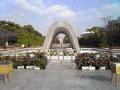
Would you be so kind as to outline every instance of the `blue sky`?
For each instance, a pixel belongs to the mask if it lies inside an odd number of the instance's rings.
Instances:
[[[72,25],[75,30],[76,33],[79,34],[85,32],[86,29],[91,27],[94,26],[104,26],[104,22],[103,18],[106,17],[107,17],[110,19],[116,19],[117,16],[120,15],[120,0],[0,0],[0,20],[4,20],[13,21],[22,25],[29,24],[33,25],[35,28],[37,30],[45,35],[46,35],[47,31],[53,22],[57,21],[58,20],[64,20],[68,22]]]

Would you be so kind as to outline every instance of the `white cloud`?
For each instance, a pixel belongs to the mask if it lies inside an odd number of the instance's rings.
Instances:
[[[116,9],[120,10],[120,5],[117,3],[112,3],[114,4],[103,5],[102,9],[107,11],[112,10],[116,10]]]
[[[40,1],[36,0],[16,0],[19,5],[23,8],[34,12],[40,15],[44,15],[48,17],[48,18],[52,17],[50,18],[58,18],[71,17],[76,16],[76,13],[68,7],[64,5],[56,5],[58,4],[54,5],[48,6],[42,1],[44,0],[38,0]]]
[[[70,21],[73,25],[74,26],[79,30],[85,30],[87,28],[92,26],[93,25],[101,25],[101,22],[103,25],[103,21],[102,18],[105,17],[114,15],[119,14],[120,14],[120,3],[104,4],[94,8],[88,8],[90,9],[85,8],[80,10],[79,7],[78,8],[79,10],[77,11],[72,10],[71,8],[66,5],[62,4],[59,4],[47,5],[44,0],[14,0],[17,1],[13,3],[18,6],[17,9],[15,9],[16,12],[12,19],[10,16],[11,21],[12,20],[14,20],[14,19],[24,23],[24,22],[31,23],[32,23],[37,27],[43,28],[43,31],[47,29],[46,28],[48,29],[49,25],[51,25],[55,20],[59,20],[60,19],[65,20],[69,22]],[[36,23],[37,19],[39,19],[38,21],[43,23]],[[26,16],[30,16],[31,17],[26,17]],[[36,19],[34,21],[33,18],[34,18]],[[40,18],[38,16],[39,14]],[[20,21],[23,20],[25,21]],[[14,14],[13,12],[12,14]],[[34,17],[38,17],[36,18]],[[82,5],[81,6],[82,8]]]
[[[49,14],[55,15],[61,17],[68,17],[75,16],[77,14],[71,10],[66,6],[62,5],[54,5],[52,6],[51,6],[44,11],[44,13]]]
[[[116,14],[120,14],[120,5],[117,3],[112,3],[114,4],[109,4],[105,5],[107,4],[101,6],[97,8],[94,8],[82,11],[79,12],[78,16],[81,22],[82,21],[92,21],[97,19],[98,20],[102,19],[104,17],[111,17],[115,18],[113,17],[118,15]]]
[[[114,3],[112,4],[104,5],[101,9],[101,13],[105,13],[103,14],[114,18],[117,17],[118,14],[120,14],[120,4],[118,3]]]

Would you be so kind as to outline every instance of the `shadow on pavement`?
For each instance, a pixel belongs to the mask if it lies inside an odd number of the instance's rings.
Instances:
[[[104,76],[100,75],[91,75],[93,76],[89,75],[91,76],[87,76],[88,78],[100,81],[106,81],[111,82],[111,78],[109,77]]]
[[[0,81],[3,81],[4,77],[4,75],[0,74]]]

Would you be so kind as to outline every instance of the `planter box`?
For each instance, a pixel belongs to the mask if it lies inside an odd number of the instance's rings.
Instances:
[[[72,60],[75,60],[75,56],[72,56]]]
[[[17,69],[24,69],[24,66],[17,66]]]
[[[35,71],[36,70],[40,70],[40,67],[36,66],[34,66]]]
[[[34,69],[34,66],[26,66],[26,69]]]
[[[89,66],[82,66],[82,70],[89,70]]]
[[[50,56],[49,59],[52,60],[58,60],[58,56]]]
[[[95,70],[95,67],[93,66],[82,66],[82,70]]]
[[[50,60],[50,56],[47,56],[47,59]]]
[[[70,56],[64,56],[64,60],[71,60],[73,58]]]
[[[100,67],[100,70],[106,70],[106,68],[107,67],[104,66]]]
[[[63,60],[64,59],[63,56],[59,56],[59,60]]]
[[[95,70],[95,67],[91,66],[90,65],[89,70]]]

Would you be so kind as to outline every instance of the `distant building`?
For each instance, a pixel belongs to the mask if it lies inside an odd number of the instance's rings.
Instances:
[[[17,41],[17,35],[18,37],[17,33],[10,31],[6,32],[2,31],[0,31],[0,46],[3,46],[7,44],[8,46],[15,45],[16,45]]]
[[[120,30],[120,18],[117,19],[119,20],[116,20],[108,21],[108,29],[111,30]]]
[[[113,47],[120,47],[120,17],[116,20],[114,20],[108,21],[108,25],[109,35],[110,45]]]

